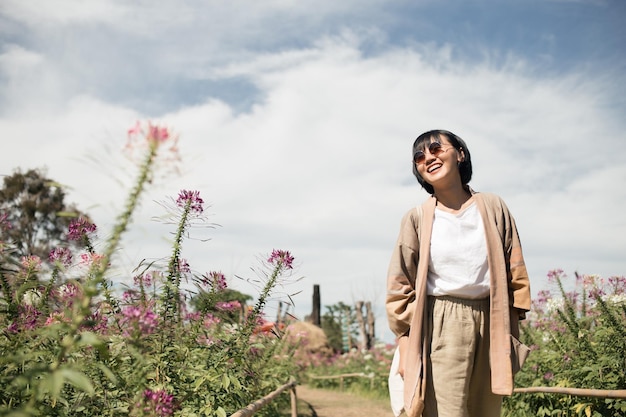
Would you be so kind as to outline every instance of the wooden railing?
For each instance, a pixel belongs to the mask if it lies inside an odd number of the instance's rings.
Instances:
[[[562,387],[527,387],[525,388],[515,388],[514,393],[526,394],[527,393],[548,393],[589,397],[611,398],[626,399],[626,390],[612,390],[586,389]],[[296,389],[297,383],[293,378],[290,382],[284,385],[262,398],[250,404],[246,407],[232,414],[230,417],[249,417],[253,415],[261,408],[269,403],[285,391],[290,390],[291,413],[291,417],[297,417],[297,398]],[[340,379],[340,389],[344,390],[344,379],[353,377],[370,378],[370,387],[373,383],[374,377],[363,373],[347,373],[345,374],[323,376],[309,375],[309,379]]]
[[[626,399],[626,390],[611,390],[591,389],[587,389],[563,387],[528,387],[526,388],[515,388],[513,393],[551,393],[568,395],[589,397],[612,398]]]
[[[262,398],[250,404],[246,407],[232,414],[230,417],[250,417],[261,408],[269,403],[278,396],[287,390],[290,390],[291,410],[291,417],[297,417],[297,402],[296,389],[297,383],[294,379]]]

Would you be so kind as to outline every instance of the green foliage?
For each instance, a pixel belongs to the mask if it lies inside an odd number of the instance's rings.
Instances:
[[[553,294],[549,291],[541,291],[533,304],[532,314],[522,327],[522,340],[533,349],[525,366],[516,377],[516,384],[522,387],[547,386],[613,390],[626,388],[626,277],[611,277],[606,279],[596,276],[577,276],[576,283],[569,283],[561,270],[549,272],[548,279],[555,285],[557,293]],[[516,394],[505,399],[504,406],[507,416],[516,417],[539,416],[625,416],[626,401],[617,399],[591,398],[552,394]],[[566,291],[566,287],[573,287],[573,291]]]
[[[327,310],[321,317],[321,327],[326,335],[330,346],[335,352],[344,352],[344,341],[347,341],[348,347],[351,347],[352,341],[356,338],[357,330],[357,325],[355,312],[353,307],[345,304],[341,302],[333,305],[325,306]]]
[[[209,292],[202,290],[192,297],[190,303],[194,310],[204,313],[210,313],[224,321],[231,323],[235,323],[239,322],[247,304],[252,298],[251,296],[230,288],[227,288],[222,291],[214,292]],[[242,309],[236,310],[221,310],[215,306],[222,302],[231,302],[236,301],[241,305]]]
[[[166,265],[140,264],[132,284],[120,295],[113,294],[107,275],[122,235],[126,231],[145,185],[149,182],[159,149],[167,145],[168,131],[150,124],[141,143],[148,147],[134,186],[108,240],[102,244],[102,253],[96,253],[90,239],[95,227],[84,219],[75,219],[69,228],[84,248],[77,252],[66,246],[55,247],[48,260],[30,254],[0,273],[0,416],[226,416],[262,397],[287,382],[296,370],[288,359],[292,353],[279,332],[263,319],[263,306],[275,286],[289,272],[293,258],[288,252],[275,250],[261,269],[266,283],[251,310],[242,309],[239,300],[225,300],[230,295],[242,294],[227,291],[225,278],[219,272],[196,276],[182,258],[182,236],[188,236],[192,218],[202,220],[202,202],[197,192],[182,191],[173,207],[179,217],[172,254]],[[201,310],[189,311],[185,300],[191,298],[192,291],[180,287],[182,277],[196,285],[194,292],[206,295]],[[0,263],[5,266],[12,258],[13,240],[4,240],[0,246]],[[277,410],[289,400],[287,395],[264,409],[257,415],[278,415]],[[241,314],[225,315],[236,307]]]
[[[3,187],[0,191],[0,221],[12,227],[0,227],[0,241],[12,242],[14,257],[33,255],[45,258],[53,247],[61,243],[67,243],[66,232],[71,220],[82,214],[73,206],[68,206],[65,202],[65,193],[63,188],[57,183],[46,177],[42,170],[31,169],[23,173],[18,169],[11,175],[5,176],[3,180]]]
[[[381,398],[388,398],[389,394],[388,387],[389,370],[395,349],[393,345],[378,344],[372,349],[365,351],[353,349],[346,353],[336,355],[330,358],[323,360],[313,357],[309,358],[311,366],[304,367],[308,371],[303,378],[310,386],[317,388],[340,389],[342,385],[341,375],[358,374],[358,376],[343,377],[343,389],[360,394]],[[336,378],[317,379],[316,376],[336,376]]]

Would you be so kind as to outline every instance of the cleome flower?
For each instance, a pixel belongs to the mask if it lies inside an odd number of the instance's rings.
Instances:
[[[61,247],[59,248],[54,248],[49,254],[49,261],[53,263],[59,262],[62,266],[68,267],[71,265],[73,256],[69,248]]]
[[[205,286],[210,286],[215,292],[219,292],[227,289],[227,284],[225,276],[222,272],[216,271],[212,271],[202,275],[201,283]]]
[[[198,191],[181,190],[176,201],[177,206],[184,208],[189,206],[190,211],[198,214],[202,213],[204,209],[203,207],[204,201],[200,196]]]
[[[294,258],[289,251],[282,250],[278,250],[274,249],[268,259],[268,263],[272,264],[272,265],[285,267],[287,269],[291,269],[293,268],[292,264],[294,260]]]
[[[164,417],[171,416],[175,410],[175,405],[174,396],[161,389],[151,390],[153,389],[145,389],[142,400],[137,406],[146,415],[158,417]]]
[[[67,237],[69,240],[80,241],[90,234],[95,233],[97,228],[96,225],[90,222],[83,217],[79,217],[78,219],[74,220],[70,223],[68,232]]]

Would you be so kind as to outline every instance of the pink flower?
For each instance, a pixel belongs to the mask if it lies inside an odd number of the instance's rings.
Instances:
[[[66,267],[70,267],[72,260],[72,255],[71,251],[67,248],[55,248],[50,252],[49,257],[49,261],[53,263],[59,262]]]
[[[200,214],[203,212],[203,207],[204,201],[199,195],[199,191],[180,190],[176,203],[179,207],[184,208],[189,205],[191,211]]]
[[[171,136],[169,129],[165,127],[153,124],[152,122],[148,122],[145,131],[140,121],[136,121],[135,125],[129,128],[127,132],[128,138],[128,143],[127,147],[131,147],[130,143],[138,136],[143,135],[148,143],[152,143],[159,144],[168,140]]]
[[[151,309],[135,306],[129,306],[124,308],[121,312],[122,317],[120,321],[121,327],[124,327],[124,336],[129,337],[135,334],[150,334],[154,332],[158,324],[158,317]]]
[[[223,273],[215,271],[204,274],[202,277],[202,284],[206,286],[211,286],[212,289],[217,292],[223,291],[227,288],[227,284],[226,279]]]
[[[152,125],[151,123],[148,123],[148,132],[146,137],[149,142],[154,141],[158,143],[166,141],[170,137],[170,133],[168,128],[156,125]]]
[[[18,306],[18,313],[19,315],[16,321],[10,324],[6,330],[10,333],[18,333],[23,330],[31,330],[37,327],[38,322],[40,317],[42,313],[34,307],[26,304]]]
[[[203,321],[203,325],[206,329],[210,329],[212,328],[221,322],[221,320],[217,317],[209,313],[207,313],[204,317]]]
[[[231,301],[227,301],[229,302],[221,301],[217,302],[215,306],[217,310],[224,311],[232,311],[241,309],[241,304],[238,300],[235,300]]]
[[[66,317],[65,316],[63,312],[52,312],[47,318],[45,324],[47,326],[54,324],[64,323],[63,322],[67,323],[71,322],[71,319]]]
[[[138,135],[142,132],[141,125],[139,121],[136,121],[135,125],[129,128],[127,132],[129,138]]]
[[[191,273],[191,269],[189,264],[187,260],[182,258],[178,260],[178,269],[180,273]]]
[[[97,265],[101,264],[104,259],[104,255],[92,253],[83,253],[80,257],[81,259],[79,264],[89,266],[93,265]]]
[[[78,219],[72,221],[69,226],[69,230],[67,236],[69,240],[81,241],[90,234],[95,232],[97,228],[96,225],[90,222],[83,217],[79,217]]]
[[[561,269],[555,269],[550,271],[549,271],[547,275],[549,282],[555,282],[562,279],[566,277],[563,270]]]
[[[153,279],[153,275],[151,272],[147,272],[143,274],[138,276],[133,277],[134,285],[139,286],[149,287],[152,285]]]
[[[41,260],[38,256],[34,255],[30,255],[28,256],[22,256],[20,260],[22,267],[32,272],[36,272],[40,270],[41,268]]]
[[[143,408],[144,414],[162,417],[166,417],[172,415],[176,407],[174,400],[174,396],[169,394],[164,390],[160,389],[156,390],[146,389],[143,396],[142,403],[137,405]]]
[[[271,255],[268,259],[268,263],[278,266],[282,266],[288,269],[292,269],[292,265],[294,258],[289,251],[279,250],[274,249]]]
[[[76,284],[72,282],[68,282],[62,285],[55,291],[55,295],[58,297],[60,302],[65,305],[69,307],[73,305],[74,301],[81,297],[82,297],[82,292],[80,287]]]

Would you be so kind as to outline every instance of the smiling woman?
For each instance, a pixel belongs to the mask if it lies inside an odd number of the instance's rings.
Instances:
[[[404,408],[409,417],[500,416],[502,396],[512,394],[513,376],[519,369],[529,349],[518,341],[519,332],[518,323],[530,308],[530,293],[529,282],[514,221],[503,201],[493,194],[477,193],[468,186],[473,173],[469,149],[462,139],[449,131],[433,130],[420,135],[413,144],[413,172],[418,181],[431,196],[424,204],[410,210],[403,218],[399,237],[390,262],[387,285],[387,309],[389,324],[398,339],[399,363],[397,372],[404,378]]]

